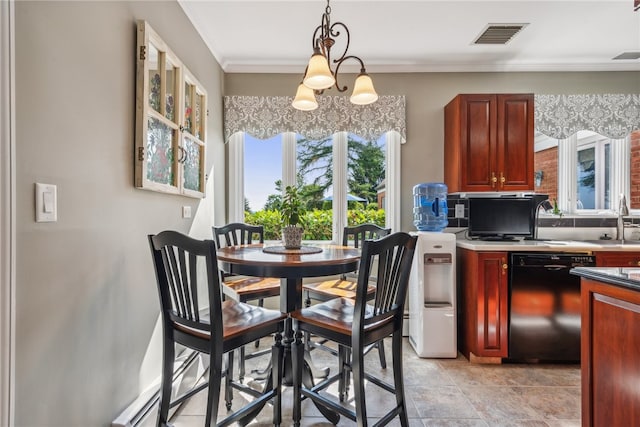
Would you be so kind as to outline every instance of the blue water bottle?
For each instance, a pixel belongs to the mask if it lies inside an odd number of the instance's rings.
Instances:
[[[422,183],[413,187],[414,205],[413,211],[414,217],[414,224],[419,231],[434,231],[438,232],[443,230],[448,226],[447,187],[445,183]]]

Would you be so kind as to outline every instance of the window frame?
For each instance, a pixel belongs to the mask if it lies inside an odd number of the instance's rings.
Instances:
[[[630,136],[620,139],[609,138],[595,133],[593,138],[587,137],[588,142],[580,145],[581,147],[593,142],[599,141],[601,145],[606,143],[610,143],[610,164],[616,166],[615,170],[611,168],[610,187],[610,208],[577,209],[577,162],[578,140],[583,138],[580,131],[565,139],[558,140],[558,205],[560,210],[569,214],[584,215],[598,215],[604,213],[616,213],[620,198],[620,194],[624,194],[629,200],[630,186]],[[598,156],[598,151],[596,146],[596,156]]]
[[[343,230],[347,223],[347,206],[346,197],[348,185],[347,157],[347,132],[338,132],[332,135],[333,153],[333,198],[332,243],[337,244],[342,242]],[[385,135],[386,206],[385,211],[385,226],[394,230],[400,230],[400,155],[401,135],[394,131],[387,131]],[[229,137],[229,202],[228,222],[244,222],[244,132],[238,132]],[[282,137],[282,181],[283,187],[296,184],[296,132],[283,132]]]
[[[205,194],[206,173],[206,119],[208,115],[207,102],[207,93],[203,86],[172,51],[169,47],[147,22],[142,20],[137,22],[138,34],[136,56],[137,56],[135,162],[135,187],[142,189],[199,198],[203,198]],[[171,169],[169,182],[160,182],[150,178],[148,159],[150,153],[148,141],[149,135],[149,120],[154,120],[171,130]],[[151,52],[152,47],[158,52],[158,73],[160,80],[160,112],[148,104],[151,85],[149,76]],[[194,160],[193,155],[197,156],[196,164],[197,182],[195,188],[188,188],[185,183],[187,160]],[[165,81],[167,60],[174,68],[173,85],[168,93]],[[174,113],[169,118],[166,111],[166,94],[173,93]],[[187,108],[187,98],[193,107],[189,115],[185,115]],[[195,108],[196,102],[200,108]]]

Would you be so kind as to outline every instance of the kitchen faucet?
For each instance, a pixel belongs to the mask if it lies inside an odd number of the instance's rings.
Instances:
[[[626,203],[626,198],[624,194],[621,194],[620,197],[618,213],[616,228],[616,240],[621,240],[619,241],[624,242],[624,221],[623,217],[629,215],[629,210]]]
[[[541,207],[543,208],[545,212],[549,212],[553,210],[553,205],[548,201],[550,200],[546,199],[537,204],[534,214],[534,234],[533,238],[534,240],[538,240],[538,230],[539,212]]]

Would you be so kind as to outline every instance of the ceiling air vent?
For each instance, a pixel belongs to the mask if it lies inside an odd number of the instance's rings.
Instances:
[[[633,60],[640,59],[640,52],[624,52],[619,55],[611,59],[616,60]]]
[[[520,24],[489,24],[480,35],[472,44],[505,44],[508,42],[528,24],[524,23]]]

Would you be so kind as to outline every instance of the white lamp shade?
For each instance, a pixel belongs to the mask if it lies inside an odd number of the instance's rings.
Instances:
[[[315,98],[313,90],[307,87],[301,83],[298,87],[295,98],[292,103],[293,108],[304,111],[309,111],[314,110],[318,108],[318,104]]]
[[[359,105],[365,105],[370,104],[374,102],[378,99],[378,95],[375,90],[373,86],[372,79],[368,75],[363,73],[358,76],[355,82],[353,92],[349,100],[354,104]]]
[[[335,79],[329,67],[326,57],[319,53],[314,53],[311,58],[308,65],[306,74],[303,80],[304,85],[312,89],[321,90],[329,88],[335,83]]]

